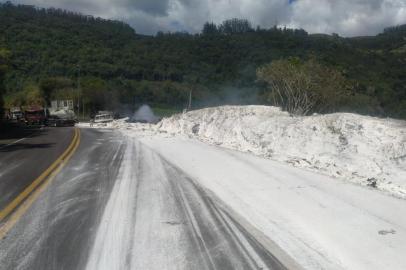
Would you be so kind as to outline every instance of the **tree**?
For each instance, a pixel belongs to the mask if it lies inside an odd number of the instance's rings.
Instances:
[[[9,107],[32,106],[33,105],[43,106],[46,105],[44,97],[42,92],[39,86],[36,84],[32,82],[27,82],[23,87],[22,91],[18,92],[12,93],[6,96],[6,106]]]
[[[51,78],[46,78],[41,80],[40,85],[40,87],[43,93],[45,99],[48,104],[49,104],[52,98],[60,97],[60,95],[73,97],[72,93],[75,92],[71,89],[73,88],[73,83],[71,79],[62,77],[49,77]]]
[[[313,58],[304,62],[296,58],[292,58],[285,60],[277,60],[261,67],[257,71],[257,75],[258,79],[267,83],[271,89],[266,98],[275,105],[281,107],[294,115],[306,115],[313,112],[327,112],[337,110],[340,101],[346,94],[347,82],[345,78],[336,70],[322,65]]]
[[[8,50],[0,48],[0,119],[1,121],[4,115],[4,99],[3,101],[4,89],[3,80],[8,68],[8,64],[10,56],[10,52]]]
[[[195,89],[201,89],[200,96],[193,92],[194,104],[208,104],[208,99],[215,100],[217,105],[225,104],[227,99],[223,98],[223,88],[240,89],[255,88],[256,72],[257,68],[276,59],[291,57],[298,57],[304,59],[311,53],[323,62],[344,72],[347,79],[360,86],[350,90],[351,95],[340,108],[350,111],[377,112],[382,111],[385,116],[405,118],[404,105],[406,98],[406,78],[404,70],[406,63],[406,50],[404,38],[406,26],[400,26],[388,29],[384,33],[374,37],[356,38],[346,38],[328,35],[308,35],[303,29],[274,28],[252,30],[251,24],[247,20],[235,19],[226,21],[219,25],[207,23],[202,35],[190,35],[183,33],[159,33],[155,36],[137,35],[131,27],[120,22],[100,19],[58,9],[46,9],[23,5],[15,5],[9,2],[0,5],[0,47],[10,48],[12,54],[7,75],[4,79],[4,101],[10,103],[24,100],[23,89],[28,82],[40,82],[41,89],[46,99],[78,97],[76,82],[78,77],[77,64],[81,65],[81,78],[89,77],[98,78],[105,82],[108,95],[119,98],[121,104],[133,104],[135,100],[144,99],[151,103],[165,103],[180,100],[178,89],[191,86]],[[66,77],[74,83],[72,87],[66,87],[43,85],[47,78]],[[262,90],[259,103],[268,100],[273,103],[271,90]],[[244,103],[257,97],[257,91],[247,91],[247,97],[240,101]],[[169,87],[164,92],[161,87],[165,81],[170,81],[177,87]],[[84,107],[90,109],[93,105],[89,103]],[[237,96],[231,91],[227,91],[232,97]],[[116,81],[123,82],[118,89]],[[361,90],[374,88],[373,92]]]
[[[37,84],[33,83],[28,83],[24,88],[23,93],[24,91],[24,103],[23,105],[29,106],[36,105],[41,106],[45,106],[46,104],[44,96],[40,88]]]
[[[219,27],[220,32],[226,34],[231,34],[244,33],[248,32],[253,31],[252,25],[251,24],[248,20],[244,19],[239,19],[235,18],[233,19],[225,20]]]
[[[211,22],[210,24],[210,22],[206,22],[203,27],[202,32],[203,35],[211,35],[218,34],[219,32],[219,31],[216,24]]]
[[[83,78],[82,85],[82,89],[81,98],[82,104],[87,108],[85,109],[94,113],[101,110],[111,109],[110,107],[112,103],[112,97],[109,95],[108,88],[105,81],[99,78],[95,77],[89,77]]]

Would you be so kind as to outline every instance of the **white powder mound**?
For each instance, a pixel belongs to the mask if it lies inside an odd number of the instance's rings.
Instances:
[[[342,178],[383,190],[400,197],[406,198],[406,121],[376,118],[346,113],[340,113],[302,117],[292,117],[278,108],[265,106],[224,106],[193,111],[183,114],[179,114],[161,121],[156,131],[168,133],[172,135],[181,134],[195,137],[202,141],[221,146],[289,163],[295,166],[315,170],[331,176]]]
[[[406,198],[406,121],[378,118],[346,113],[340,113],[299,117],[293,117],[276,107],[264,106],[222,106],[193,111],[165,118],[157,124],[128,123],[126,118],[107,123],[94,125],[95,128],[114,128],[123,131],[128,135],[140,137],[161,136],[188,136],[204,142],[244,152],[249,152],[255,155],[287,163],[353,182],[379,189],[401,198]],[[84,127],[88,125],[78,125]]]

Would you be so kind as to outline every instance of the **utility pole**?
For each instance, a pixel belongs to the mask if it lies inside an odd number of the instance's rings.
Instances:
[[[189,100],[187,109],[188,111],[191,110],[192,102],[192,89],[190,89],[189,96]]]
[[[78,71],[77,86],[78,87],[77,92],[77,114],[79,117],[80,113],[80,73],[81,69],[80,71],[80,66],[78,63],[77,67]]]

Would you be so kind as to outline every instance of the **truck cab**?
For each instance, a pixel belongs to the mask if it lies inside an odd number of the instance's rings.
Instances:
[[[40,106],[31,106],[26,109],[24,113],[26,125],[41,125],[45,124],[46,117],[46,113],[44,109]]]

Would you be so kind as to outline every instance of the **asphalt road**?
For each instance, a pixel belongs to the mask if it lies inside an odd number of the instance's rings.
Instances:
[[[25,188],[54,162],[58,158],[71,142],[73,134],[73,128],[46,128],[28,129],[21,128],[18,133],[12,134],[13,140],[8,141],[8,143],[0,145],[0,209],[2,209]]]
[[[133,269],[285,269],[277,259],[269,252],[225,210],[191,179],[181,171],[152,151],[135,140],[122,137],[119,133],[107,130],[82,129],[80,146],[69,162],[61,171],[51,184],[0,242],[0,269],[42,269],[92,269],[96,270]],[[15,195],[22,188],[7,178],[20,179],[14,174],[35,176],[32,171],[41,172],[26,165],[33,161],[43,164],[39,157],[45,155],[45,150],[54,149],[54,156],[64,147],[51,141],[40,141],[36,143],[48,144],[48,147],[16,148],[14,152],[1,152],[1,173],[6,166],[5,159],[10,164],[17,164],[16,168],[0,176],[1,198],[7,193],[9,198]],[[31,140],[59,136],[63,138],[72,136],[72,130],[62,129],[52,129]],[[20,163],[20,159],[25,159],[24,163]],[[28,158],[28,152],[32,152]]]

